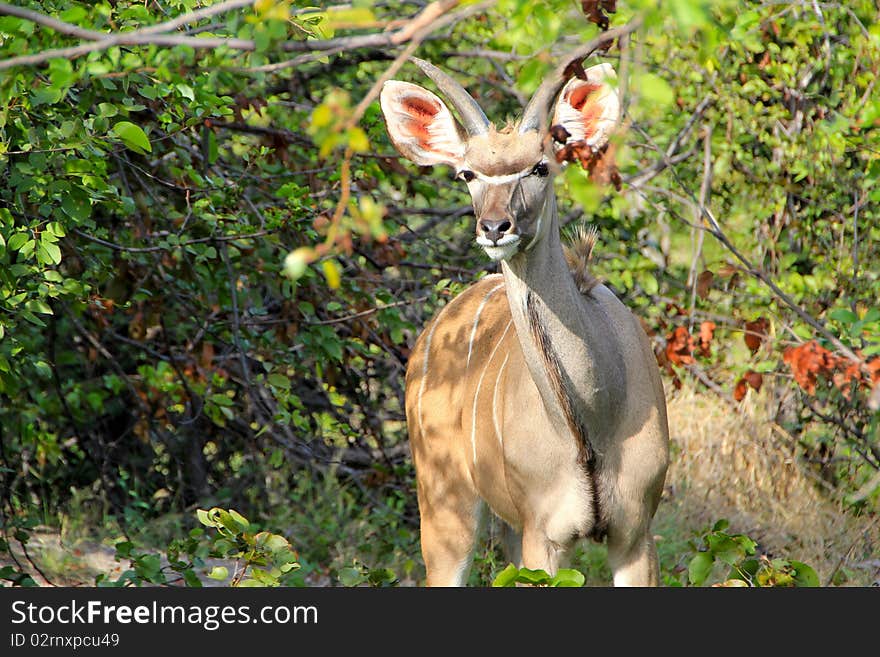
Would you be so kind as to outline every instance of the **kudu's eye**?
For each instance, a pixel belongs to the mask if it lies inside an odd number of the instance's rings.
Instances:
[[[531,173],[540,177],[545,177],[549,174],[549,170],[548,166],[546,162],[541,162],[536,164]]]
[[[469,170],[462,170],[457,173],[457,177],[462,180],[469,183],[473,180],[476,176],[474,172]]]

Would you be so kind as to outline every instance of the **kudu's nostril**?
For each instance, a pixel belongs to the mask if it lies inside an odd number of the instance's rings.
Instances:
[[[496,242],[513,227],[512,226],[511,222],[505,219],[500,220],[483,220],[480,222],[480,226],[486,238],[494,242]]]

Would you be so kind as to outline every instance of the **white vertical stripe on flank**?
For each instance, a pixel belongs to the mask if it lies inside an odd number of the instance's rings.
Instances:
[[[507,353],[496,377],[495,388],[494,388],[492,405],[493,423],[496,435],[501,446],[503,447],[503,440],[502,433],[500,429],[497,414],[497,393],[502,373],[508,361],[509,353]]]
[[[504,331],[490,354],[479,379],[474,398],[472,413],[472,432],[471,437],[473,457],[473,463],[476,467],[476,448],[475,443],[476,421],[476,413],[479,394],[483,379],[497,349],[503,341],[512,323],[512,318],[508,323]]]
[[[466,368],[468,367],[472,354],[473,346],[475,339],[480,316],[483,310],[490,298],[495,292],[503,287],[505,283],[501,283],[487,293],[477,310],[473,323],[469,341],[467,358],[466,363]]]

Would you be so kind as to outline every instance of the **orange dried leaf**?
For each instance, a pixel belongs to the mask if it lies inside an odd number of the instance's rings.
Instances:
[[[716,326],[714,322],[710,321],[705,321],[700,324],[699,343],[700,354],[705,357],[709,357],[711,354],[710,344],[713,339]]]
[[[812,340],[799,346],[787,348],[783,354],[783,361],[788,364],[796,381],[801,388],[810,394],[815,394],[816,386],[819,375],[827,378],[835,364],[835,359],[829,351],[819,345],[817,341]]]
[[[866,368],[870,374],[871,382],[875,385],[880,384],[880,356],[873,358],[866,363]]]
[[[688,364],[692,364],[696,361],[693,356],[694,347],[693,338],[685,327],[679,326],[671,333],[667,335],[666,356],[671,363],[678,365]]]
[[[733,398],[738,402],[742,401],[746,395],[747,389],[747,384],[745,379],[741,377],[737,382],[735,386],[733,394]]]

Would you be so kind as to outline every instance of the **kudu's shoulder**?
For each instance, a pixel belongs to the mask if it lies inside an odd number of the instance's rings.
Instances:
[[[425,332],[429,331],[438,323],[442,323],[445,331],[458,331],[460,327],[470,329],[475,320],[481,323],[500,321],[505,322],[510,319],[510,315],[503,276],[499,274],[490,274],[472,284],[453,298],[442,308],[435,315]]]

